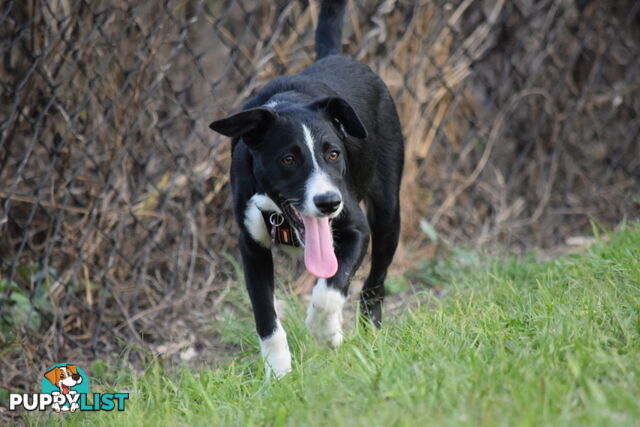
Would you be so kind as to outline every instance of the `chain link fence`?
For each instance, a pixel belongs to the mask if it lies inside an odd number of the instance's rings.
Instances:
[[[236,249],[228,177],[230,144],[206,128],[212,120],[234,111],[248,95],[277,75],[299,72],[314,59],[313,34],[319,9],[318,1],[194,0],[138,2],[127,0],[7,0],[0,11],[0,335],[2,387],[33,387],[23,368],[65,360],[85,360],[115,352],[132,361],[141,356],[136,347],[159,351],[188,339],[213,347],[200,327],[218,314],[229,286],[239,286],[232,266]],[[350,2],[344,40],[345,52],[369,64],[386,81],[396,101],[406,137],[407,160],[403,192],[403,240],[399,258],[425,243],[418,225],[424,219],[448,241],[519,250],[561,244],[569,236],[589,232],[591,220],[609,227],[640,214],[640,1],[557,0],[369,1]]]

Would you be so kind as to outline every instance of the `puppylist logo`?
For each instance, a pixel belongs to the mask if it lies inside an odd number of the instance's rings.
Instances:
[[[13,411],[21,407],[28,411],[45,411],[50,409],[57,412],[100,411],[125,410],[125,402],[129,397],[129,393],[93,393],[91,402],[88,398],[89,394],[89,380],[86,374],[78,365],[63,363],[55,365],[45,372],[42,381],[42,393],[11,393],[9,401],[9,409]]]

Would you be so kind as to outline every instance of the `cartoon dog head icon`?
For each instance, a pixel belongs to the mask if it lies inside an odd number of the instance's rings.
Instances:
[[[69,394],[71,387],[75,386],[81,383],[83,379],[79,373],[78,373],[76,365],[67,364],[66,366],[56,366],[44,374],[45,378],[53,385],[59,388],[62,394]]]

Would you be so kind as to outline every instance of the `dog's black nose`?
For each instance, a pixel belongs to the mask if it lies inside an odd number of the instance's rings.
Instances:
[[[325,193],[319,194],[313,197],[313,201],[316,206],[320,212],[328,215],[334,213],[339,207],[341,202],[341,198],[340,194],[334,191],[330,191]]]

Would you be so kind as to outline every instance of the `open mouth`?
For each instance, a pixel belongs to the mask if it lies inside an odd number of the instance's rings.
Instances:
[[[305,230],[303,221],[301,215],[297,209],[291,204],[286,204],[283,209],[282,209],[287,219],[291,225],[295,228],[298,233],[301,240],[304,244],[305,238]]]
[[[304,245],[305,241],[305,227],[303,219],[303,216],[298,209],[297,209],[291,204],[287,204],[281,209],[284,213],[288,221],[295,229],[298,233],[301,241]],[[334,218],[328,218],[329,225],[331,224]]]
[[[326,278],[333,277],[337,271],[338,264],[333,245],[333,235],[331,229],[331,225],[332,219],[327,217],[319,218],[305,215],[295,208],[293,204],[287,203],[282,209],[290,223],[297,231],[304,245],[304,259],[307,270],[313,275],[320,278]]]

